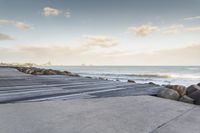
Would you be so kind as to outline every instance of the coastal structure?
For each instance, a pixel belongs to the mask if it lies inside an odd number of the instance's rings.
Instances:
[[[163,87],[151,84],[140,84],[128,82],[113,81],[104,79],[94,79],[87,77],[81,77],[76,75],[69,72],[67,72],[71,75],[36,75],[26,74],[21,72],[14,68],[10,68],[4,67],[6,68],[0,68],[0,103],[6,103],[34,101],[39,101],[61,99],[72,99],[98,97],[112,97],[121,96],[144,95],[156,95],[160,89],[164,88]],[[32,70],[26,69],[28,73]],[[55,71],[50,70],[51,74]]]
[[[46,133],[72,133],[76,132],[89,133],[95,132],[99,133],[103,132],[108,133],[122,132],[133,133],[166,133],[170,132],[177,133],[198,133],[200,130],[199,124],[200,118],[198,114],[200,110],[199,106],[191,104],[150,96],[157,94],[163,87],[150,84],[125,83],[98,79],[94,79],[82,77],[77,77],[62,75],[31,75],[25,74],[13,68],[0,68],[0,131],[6,133],[12,133],[16,132],[25,133],[29,132]]]

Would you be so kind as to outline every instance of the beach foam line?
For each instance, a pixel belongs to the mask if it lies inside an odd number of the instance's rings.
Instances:
[[[101,74],[95,73],[97,74],[91,73],[93,74],[87,73],[87,75],[90,75],[98,77],[99,76],[106,76],[119,77],[119,78],[124,76],[129,77],[139,77],[144,78],[142,77],[147,78],[173,78],[188,79],[200,79],[200,75],[184,74],[168,73],[164,73],[150,74],[152,73],[144,74],[115,74],[109,73]],[[86,73],[85,74],[86,76]]]

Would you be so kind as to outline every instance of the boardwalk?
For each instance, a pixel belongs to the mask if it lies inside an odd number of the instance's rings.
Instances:
[[[66,99],[83,98],[106,97],[126,96],[141,95],[155,95],[163,87],[147,84],[141,84],[127,83],[116,81],[103,80],[99,79],[94,79],[82,77],[76,77],[55,75],[51,76],[38,76],[28,75],[17,71],[17,70],[9,68],[0,68],[0,103],[19,102],[38,101],[51,100]]]

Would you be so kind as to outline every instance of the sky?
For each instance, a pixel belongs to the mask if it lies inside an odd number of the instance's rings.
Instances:
[[[50,61],[54,65],[140,65],[200,65],[200,6],[200,0],[33,0],[0,0],[0,62],[17,63],[24,63],[28,62],[42,64]]]

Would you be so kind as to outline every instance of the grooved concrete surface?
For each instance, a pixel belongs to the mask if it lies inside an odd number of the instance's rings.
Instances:
[[[0,103],[22,102],[35,101],[40,101],[64,99],[78,99],[82,98],[103,97],[129,96],[134,95],[156,95],[159,90],[164,87],[154,85],[146,84],[125,83],[121,82],[96,79],[87,78],[83,77],[76,77],[56,75],[46,76],[43,75],[37,76],[25,74],[20,72],[15,69],[7,68],[0,68]]]
[[[24,74],[19,72],[14,69],[0,68],[0,102],[4,104],[0,104],[0,133],[200,133],[200,114],[199,116],[200,107],[195,105],[169,100],[147,95],[151,95],[155,94],[162,88],[157,86],[146,84],[139,84],[125,83],[93,79],[89,79],[81,77],[53,76],[33,76]]]
[[[199,114],[200,110],[197,106],[179,102],[158,98],[151,96],[129,96],[125,97],[114,97],[106,98],[84,99],[80,99],[60,101],[50,101],[27,103],[5,104],[0,105],[0,131],[3,133],[149,133],[153,132],[158,133],[199,133],[200,129],[199,122],[200,122],[200,118]]]

